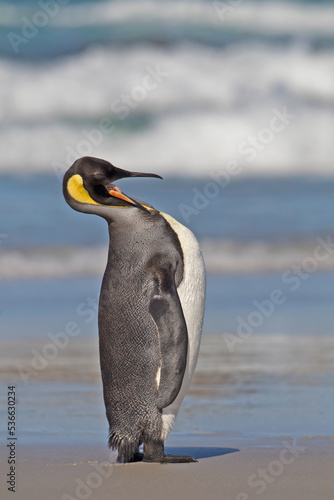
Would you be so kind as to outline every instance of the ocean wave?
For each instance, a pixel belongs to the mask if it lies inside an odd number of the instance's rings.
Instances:
[[[76,55],[92,46],[107,46],[111,49],[146,44],[170,48],[185,42],[205,46],[227,48],[236,44],[247,45],[257,43],[264,45],[292,47],[295,43],[305,45],[317,52],[334,47],[334,34],[332,28],[332,20],[334,16],[334,6],[328,3],[318,4],[308,2],[295,2],[259,1],[243,2],[233,7],[232,2],[192,1],[143,1],[71,2],[67,5],[57,5],[57,0],[51,0],[56,6],[50,14],[45,13],[41,6],[42,0],[37,3],[27,2],[16,4],[0,3],[0,31],[5,42],[0,46],[0,55],[9,59],[45,62],[72,54]]]
[[[323,107],[334,105],[334,88],[332,84],[332,76],[334,72],[333,51],[326,51],[316,54],[304,47],[297,46],[288,50],[257,45],[249,47],[236,47],[226,50],[184,44],[171,50],[143,45],[133,48],[121,48],[112,51],[107,48],[92,48],[79,56],[66,58],[43,65],[22,63],[0,60],[0,76],[2,84],[0,90],[0,119],[3,126],[18,123],[61,120],[71,122],[85,119],[92,120],[113,115],[116,119],[123,115],[115,109],[124,95],[135,95],[137,86],[148,85],[145,95],[132,98],[130,118],[139,114],[158,115],[184,112],[202,109],[227,112],[270,103],[295,101],[298,106]],[[149,75],[158,71],[163,75],[155,81]]]
[[[334,13],[334,6],[330,4],[322,4],[320,9],[318,3],[292,2],[280,2],[276,1],[262,2],[252,1],[233,6],[232,2],[190,1],[165,0],[164,2],[149,0],[139,2],[133,1],[109,1],[81,3],[77,5],[59,5],[59,10],[53,15],[48,17],[50,26],[67,27],[71,28],[108,25],[128,22],[148,24],[178,22],[195,26],[197,30],[203,25],[222,29],[231,27],[244,28],[249,32],[256,31],[269,34],[276,33],[281,34],[285,33],[311,35],[318,34],[322,36],[327,34],[333,37],[332,21]],[[12,4],[1,2],[0,7],[1,16],[0,26],[21,27],[23,14],[33,20],[34,13],[41,10],[40,5]]]
[[[206,169],[222,169],[227,162],[236,159],[243,167],[244,175],[269,174],[332,173],[334,122],[333,116],[334,92],[332,77],[334,70],[332,51],[315,54],[299,46],[288,51],[266,47],[231,48],[226,50],[185,45],[171,50],[156,47],[142,46],[132,49],[125,48],[111,52],[105,48],[91,49],[75,58],[71,57],[44,65],[1,61],[0,74],[2,85],[0,91],[0,142],[2,153],[0,172],[25,171],[50,171],[56,165],[69,166],[76,157],[88,154],[107,158],[120,165],[136,168],[153,168],[160,173],[179,173],[193,175],[205,175]],[[238,153],[240,144],[267,127],[276,112],[285,110],[294,117],[287,129],[277,134],[267,143],[261,144],[251,162],[251,154]],[[151,79],[152,90],[142,90],[145,79],[154,71],[164,74],[158,83]],[[106,119],[112,122],[112,131],[101,131],[100,122]],[[124,106],[124,96],[131,96],[131,105]]]
[[[295,389],[298,383],[310,390],[310,376],[333,375],[334,340],[332,335],[297,335],[278,333],[267,335],[252,334],[245,341],[233,344],[235,348],[232,353],[228,349],[235,335],[234,332],[222,332],[218,330],[217,335],[203,334],[198,362],[190,394],[199,388],[204,392],[210,384],[226,388],[226,383],[232,388],[236,383],[239,393],[242,378],[247,377],[246,389],[250,391],[250,381],[255,380],[260,384],[259,375],[265,376],[267,388],[268,377],[279,376],[292,377]],[[92,327],[91,337],[82,335],[70,339],[70,348],[60,349],[56,358],[49,360],[47,369],[38,371],[38,381],[62,381],[62,387],[71,383],[100,383],[101,376],[98,351],[98,337]],[[49,337],[25,337],[18,342],[12,339],[0,340],[2,356],[0,369],[1,377],[12,381],[18,366],[31,366],[32,356],[32,347],[40,353],[50,341]],[[312,379],[312,385],[316,386],[325,380],[328,385],[331,380],[322,378]],[[40,426],[40,418],[36,425]],[[42,390],[39,384],[38,391]]]
[[[105,247],[85,248],[74,248],[68,247],[58,248],[52,247],[50,248],[24,249],[1,250],[0,255],[0,279],[18,279],[41,278],[51,278],[73,276],[88,276],[97,275],[103,272],[107,259],[107,251]]]
[[[218,273],[259,273],[268,272],[283,273],[291,270],[296,265],[302,265],[309,266],[311,259],[315,267],[314,271],[334,270],[334,255],[325,249],[324,254],[324,258],[320,260],[315,257],[317,249],[320,243],[314,240],[299,241],[283,243],[268,243],[262,242],[242,243],[226,240],[203,240],[201,244],[208,272],[213,274]]]
[[[106,134],[98,131],[93,123],[80,128],[49,124],[30,126],[14,126],[0,132],[0,141],[2,152],[0,173],[45,172],[64,173],[77,158],[86,155],[105,158],[117,165],[135,170],[153,170],[157,173],[164,175],[207,177],[210,172],[225,171],[231,162],[236,162],[239,176],[266,175],[333,175],[334,144],[332,140],[334,132],[333,118],[326,110],[317,113],[304,111],[299,117],[293,109],[292,116],[296,117],[286,132],[272,136],[270,144],[260,143],[261,152],[249,145],[250,137],[257,137],[268,125],[275,111],[257,110],[242,115],[230,114],[223,117],[213,113],[192,113],[182,116],[166,117],[151,125],[135,132]],[[275,110],[284,114],[286,107],[282,106]]]
[[[241,244],[234,241],[204,240],[201,244],[208,274],[247,273],[286,272],[292,270],[294,265],[304,265],[307,270],[311,264],[313,271],[334,270],[334,256],[330,253],[326,256],[324,250],[321,254],[321,260],[317,260],[315,251],[319,244],[315,241],[306,241],[276,244],[264,243],[245,243]],[[42,278],[56,278],[90,276],[101,276],[104,271],[107,259],[107,249],[104,245],[95,247],[73,247],[0,250],[0,279],[5,280]]]

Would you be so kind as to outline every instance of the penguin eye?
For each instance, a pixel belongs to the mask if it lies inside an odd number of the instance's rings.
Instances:
[[[93,175],[93,179],[95,182],[99,182],[99,183],[105,180],[105,175],[101,173],[94,173]]]
[[[98,184],[93,186],[94,193],[98,196],[102,197],[106,197],[106,195],[109,199],[109,195],[107,190],[105,186],[101,184]]]

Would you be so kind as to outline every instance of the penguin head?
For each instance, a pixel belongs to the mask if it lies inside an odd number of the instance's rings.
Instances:
[[[97,214],[109,220],[115,220],[116,211],[119,216],[121,209],[124,215],[124,209],[138,210],[147,214],[156,213],[153,207],[145,205],[141,202],[124,194],[114,183],[119,179],[131,177],[151,177],[163,179],[159,175],[147,173],[132,172],[118,168],[106,160],[90,157],[82,157],[74,162],[64,175],[63,184],[63,192],[66,202],[74,209],[81,212]]]

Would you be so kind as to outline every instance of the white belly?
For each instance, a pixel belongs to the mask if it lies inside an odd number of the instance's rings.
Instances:
[[[188,352],[186,369],[181,388],[178,395],[172,404],[163,409],[163,428],[162,439],[166,439],[171,429],[180,406],[185,395],[189,387],[194,370],[197,362],[203,323],[205,300],[205,268],[202,253],[197,240],[191,231],[167,214],[160,213],[166,220],[178,236],[183,251],[184,259],[184,272],[183,279],[178,289],[178,293],[182,307],[188,331]]]

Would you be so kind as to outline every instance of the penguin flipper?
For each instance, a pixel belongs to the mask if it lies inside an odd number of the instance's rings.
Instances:
[[[162,409],[170,405],[175,399],[180,391],[187,363],[188,335],[187,328],[176,286],[174,276],[166,270],[155,279],[150,299],[149,311],[156,325],[159,337],[161,356],[161,368],[159,386],[158,407]]]

